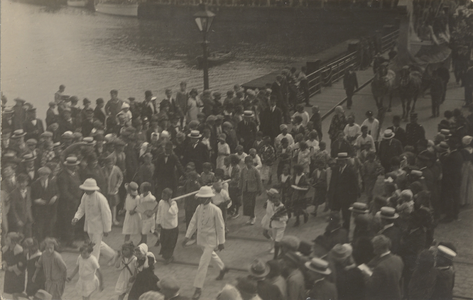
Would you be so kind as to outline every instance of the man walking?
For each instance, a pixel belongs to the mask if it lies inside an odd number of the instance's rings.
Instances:
[[[218,207],[211,203],[211,198],[215,196],[210,186],[203,186],[196,195],[201,204],[197,208],[190,222],[185,238],[182,243],[185,246],[197,229],[197,244],[202,248],[203,252],[199,264],[198,270],[194,282],[195,292],[192,299],[199,299],[201,295],[207,272],[210,261],[213,260],[221,272],[215,280],[222,280],[224,276],[229,270],[215,252],[214,249],[218,247],[219,252],[224,249],[225,239],[225,226],[221,211]]]
[[[347,97],[347,108],[351,110],[352,102],[352,98],[354,94],[355,90],[359,89],[358,88],[357,74],[353,71],[353,67],[351,65],[345,72],[343,80],[344,89],[345,89]]]
[[[73,226],[85,215],[84,230],[88,234],[90,241],[95,244],[92,254],[99,260],[101,251],[103,251],[106,257],[111,260],[109,265],[113,264],[116,257],[117,253],[106,244],[102,242],[102,238],[108,236],[108,233],[111,232],[112,220],[111,212],[106,197],[99,192],[100,189],[97,185],[96,179],[89,178],[84,181],[84,183],[78,187],[84,191],[80,204],[71,222]]]

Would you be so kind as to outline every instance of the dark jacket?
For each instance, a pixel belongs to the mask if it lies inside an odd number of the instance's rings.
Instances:
[[[252,146],[255,140],[256,136],[257,128],[255,123],[251,121],[248,121],[244,120],[238,123],[236,132],[239,139],[243,139],[242,145],[243,145],[245,151],[248,151]]]
[[[184,170],[177,156],[174,154],[169,155],[165,163],[166,154],[159,154],[156,159],[155,164],[155,174],[154,176],[156,180],[156,195],[161,196],[160,192],[166,188],[172,189],[173,193],[177,193],[177,184],[178,174],[184,174]]]
[[[58,205],[58,209],[63,211],[68,210],[68,211],[73,210],[75,211],[79,205],[83,193],[79,187],[82,183],[79,176],[79,174],[77,171],[73,176],[66,170],[64,170],[58,174],[57,178],[57,182],[59,193]]]
[[[402,274],[404,264],[399,256],[391,254],[388,254],[382,257],[377,257],[368,263],[368,266],[372,268],[373,272],[367,283],[367,289],[368,295],[367,299],[378,300],[401,300],[402,298],[401,294],[400,281]]]
[[[453,290],[455,283],[455,270],[451,267],[436,267],[437,272],[436,281],[434,287],[431,300],[449,300],[453,299]]]
[[[190,162],[194,162],[196,169],[196,171],[199,175],[202,171],[202,166],[204,162],[208,162],[210,158],[209,157],[209,152],[207,146],[199,142],[198,142],[196,146],[194,147],[190,142],[186,147],[184,153],[183,164],[186,165]]]
[[[330,282],[326,279],[325,279],[315,283],[312,288],[309,292],[308,294],[310,298],[310,299],[325,300],[336,300],[338,299],[337,290],[334,284]]]
[[[401,142],[402,146],[405,146],[406,144],[406,131],[401,127],[394,128],[394,126],[391,126],[386,129],[391,129],[395,135],[395,137],[393,137]]]
[[[342,173],[340,173],[340,169],[337,167],[334,168],[330,182],[330,185],[328,193],[329,200],[332,210],[339,210],[343,207],[347,207],[356,201],[359,191],[358,181],[357,176],[354,170],[350,165],[346,165]]]
[[[105,126],[106,115],[104,113],[99,107],[96,107],[94,110],[94,119],[98,120]]]
[[[44,128],[42,120],[38,119],[36,119],[36,125],[33,125],[31,120],[27,121],[23,124],[23,128],[26,134],[24,138],[25,141],[29,139],[35,139],[39,142],[40,135],[44,132]]]
[[[347,92],[348,93],[353,93],[358,87],[358,85],[357,76],[355,72],[350,72],[352,73],[346,72],[344,75],[343,82],[344,88]]]
[[[400,156],[403,152],[403,148],[401,142],[398,140],[394,138],[388,140],[384,139],[380,142],[378,151],[378,155],[381,163],[386,170],[390,172],[389,165],[390,167],[391,158]]]
[[[402,230],[398,227],[394,225],[394,226],[389,227],[380,231],[380,234],[382,234],[389,238],[391,241],[391,252],[394,254],[399,254],[402,235]]]
[[[261,113],[261,127],[260,125],[261,130],[266,136],[270,136],[272,140],[280,133],[280,125],[283,124],[283,114],[281,109],[277,107],[274,108],[274,112],[270,107],[266,109]]]
[[[424,140],[425,138],[425,131],[421,124],[415,123],[410,123],[406,125],[406,145],[415,146],[418,140]]]

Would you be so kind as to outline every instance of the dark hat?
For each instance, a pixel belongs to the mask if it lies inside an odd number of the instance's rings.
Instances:
[[[53,133],[48,131],[43,132],[40,136],[41,137],[52,137],[53,135]]]
[[[34,107],[29,107],[27,111],[28,112],[36,112],[36,108]]]
[[[162,290],[165,290],[170,292],[177,293],[180,289],[180,287],[176,279],[171,275],[172,276],[167,276],[163,278],[157,283],[158,287]]]
[[[298,249],[300,244],[300,240],[298,237],[289,235],[287,235],[283,237],[280,242],[279,242],[281,246],[284,245],[294,251],[298,251],[296,250]]]
[[[120,146],[124,146],[127,144],[120,138],[116,138],[117,139],[114,139],[113,143],[115,144],[113,145]]]
[[[299,265],[300,261],[300,257],[296,254],[293,252],[286,252],[282,257],[283,260],[294,263],[294,264]]]
[[[37,143],[38,143],[36,139],[28,139],[26,142],[27,145],[37,145]]]
[[[268,274],[270,270],[269,265],[260,259],[255,259],[251,265],[248,270],[249,270],[250,275],[257,278],[262,278],[268,275]]]
[[[373,112],[369,110],[364,114],[368,117],[369,117],[373,116]]]
[[[417,118],[418,116],[418,114],[416,113],[410,113],[410,117],[413,118]]]
[[[305,267],[309,270],[320,274],[327,275],[331,274],[331,270],[330,270],[328,262],[322,259],[315,257],[309,261],[305,263]]]
[[[38,169],[38,174],[41,175],[47,175],[51,174],[51,170],[47,167],[42,167]]]
[[[237,288],[239,292],[244,294],[247,295],[251,295],[256,296],[257,294],[257,282],[247,277],[239,277],[241,278],[237,278],[237,283],[235,287]]]
[[[73,132],[69,131],[64,132],[61,136],[61,138],[66,139],[73,139],[74,137],[74,136]]]
[[[26,102],[26,100],[19,98],[15,98],[14,101],[22,103],[22,104]]]
[[[382,219],[389,219],[393,220],[398,218],[399,216],[394,208],[386,206],[384,207],[380,208],[382,209],[376,214]]]

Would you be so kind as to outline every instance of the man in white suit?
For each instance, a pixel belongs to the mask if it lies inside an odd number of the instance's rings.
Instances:
[[[102,241],[102,238],[108,236],[108,233],[111,232],[112,222],[112,217],[108,202],[105,196],[100,193],[96,180],[88,177],[80,187],[84,192],[78,209],[72,221],[72,225],[75,225],[85,214],[84,231],[88,234],[90,241],[95,244],[92,254],[99,260],[101,251],[110,260],[109,265],[113,264],[118,254],[110,247]]]
[[[219,275],[215,280],[222,280],[224,276],[229,270],[218,256],[214,250],[216,247],[220,251],[224,249],[225,237],[225,226],[221,210],[211,202],[211,198],[215,196],[210,186],[203,186],[195,196],[199,199],[201,204],[198,206],[191,220],[184,240],[181,244],[185,245],[197,229],[197,244],[202,248],[203,252],[199,264],[198,270],[194,282],[195,292],[192,299],[199,299],[201,295],[209,264],[211,260],[216,264],[220,271]]]

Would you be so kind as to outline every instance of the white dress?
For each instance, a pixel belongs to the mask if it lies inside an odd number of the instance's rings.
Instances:
[[[80,293],[82,297],[89,297],[99,286],[99,280],[96,274],[96,270],[100,268],[99,264],[95,256],[91,255],[85,260],[80,254],[76,263],[79,267],[79,279],[76,285],[76,290]]]
[[[125,207],[126,213],[124,221],[123,226],[122,234],[128,235],[136,234],[140,234],[142,225],[141,222],[141,218],[139,213],[136,213],[132,215],[131,216],[130,211],[135,210],[137,206],[140,202],[140,198],[141,197],[137,196],[134,198],[128,194],[125,201]]]
[[[223,143],[223,144],[219,142],[218,145],[218,154],[216,162],[216,168],[219,169],[225,169],[224,160],[226,156],[224,155],[219,154],[221,153],[225,153],[228,155],[230,155],[230,149],[228,144],[227,143]]]
[[[120,273],[116,284],[115,291],[119,294],[121,295],[128,292],[131,289],[132,283],[129,282],[130,278],[132,277],[135,272],[137,264],[137,257],[133,256],[129,258],[122,257],[120,261],[120,264],[118,268],[120,269]]]

